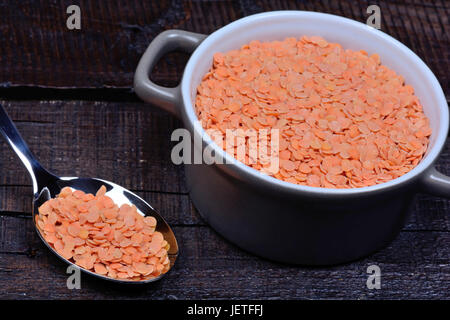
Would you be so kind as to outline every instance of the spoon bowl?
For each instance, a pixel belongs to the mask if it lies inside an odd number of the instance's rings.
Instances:
[[[31,152],[12,121],[7,114],[2,105],[0,105],[0,131],[3,135],[26,167],[32,179],[33,189],[33,193],[32,220],[38,235],[48,248],[63,261],[78,268],[84,272],[98,278],[119,283],[130,284],[141,284],[153,282],[161,279],[167,272],[153,278],[138,281],[117,279],[98,274],[89,270],[85,269],[62,257],[43,237],[36,224],[36,217],[39,207],[47,201],[57,196],[63,188],[68,187],[74,190],[78,190],[88,193],[95,194],[101,186],[105,186],[107,190],[106,193],[119,207],[123,204],[133,205],[137,207],[137,212],[143,216],[152,216],[157,220],[156,231],[163,234],[165,240],[169,243],[170,247],[168,254],[170,262],[170,270],[173,266],[178,255],[178,245],[174,234],[170,227],[160,214],[150,205],[140,197],[128,190],[116,184],[105,180],[94,178],[64,177],[59,177],[44,169],[36,159]]]

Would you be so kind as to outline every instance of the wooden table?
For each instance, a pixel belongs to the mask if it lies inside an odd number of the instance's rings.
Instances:
[[[365,22],[368,3],[361,1],[262,1],[199,0],[195,1],[76,1],[81,7],[81,30],[67,30],[66,25],[66,8],[75,1],[1,0],[0,6],[0,99],[37,156],[47,168],[60,175],[95,176],[110,180],[133,190],[154,205],[173,227],[179,240],[181,253],[175,267],[165,279],[154,284],[138,287],[122,287],[82,275],[82,290],[69,290],[66,286],[66,267],[44,247],[33,230],[30,215],[32,197],[31,182],[23,167],[4,141],[0,143],[0,298],[102,299],[106,298],[145,299],[184,299],[247,298],[278,299],[345,298],[359,299],[402,298],[450,298],[450,201],[425,195],[419,195],[410,218],[397,239],[386,248],[362,260],[340,266],[317,268],[290,266],[267,261],[246,253],[222,238],[203,221],[189,200],[182,167],[170,162],[170,133],[182,124],[170,115],[138,100],[132,91],[133,74],[139,58],[150,41],[164,29],[178,28],[207,34],[238,18],[262,11],[294,9],[328,12]],[[449,84],[449,24],[450,2],[443,0],[409,0],[405,1],[375,1],[381,8],[382,30],[404,43],[420,56],[431,68],[448,94]],[[162,60],[153,76],[154,80],[163,85],[176,85],[188,56],[174,52]],[[367,267],[373,263],[381,267],[381,290],[370,290],[366,288]],[[438,167],[443,173],[450,174],[450,141],[439,160]]]

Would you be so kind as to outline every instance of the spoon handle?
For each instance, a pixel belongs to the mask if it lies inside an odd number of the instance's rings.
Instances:
[[[33,188],[35,195],[39,190],[42,184],[55,177],[41,166],[29,149],[26,143],[21,136],[13,122],[8,115],[4,108],[0,103],[0,132],[5,138],[23,163],[30,174],[33,182]]]

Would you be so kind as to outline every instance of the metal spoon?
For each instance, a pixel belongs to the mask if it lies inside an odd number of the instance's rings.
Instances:
[[[61,259],[70,265],[74,265],[89,274],[99,278],[115,282],[124,283],[147,283],[156,281],[162,278],[165,274],[159,276],[151,279],[138,281],[124,280],[115,279],[95,273],[77,266],[57,253],[44,239],[36,225],[35,215],[38,215],[38,209],[43,203],[59,194],[62,188],[67,187],[93,194],[103,185],[107,188],[107,195],[113,199],[115,203],[119,206],[125,203],[130,205],[134,204],[137,208],[139,213],[145,216],[149,215],[155,217],[157,221],[157,225],[156,230],[162,233],[165,239],[170,245],[170,249],[168,253],[170,261],[170,267],[171,269],[178,255],[178,247],[176,239],[172,230],[166,222],[149,204],[139,197],[126,189],[113,183],[103,180],[95,178],[58,177],[43,168],[33,155],[12,121],[0,103],[0,131],[24,164],[31,176],[33,187],[33,208],[32,221],[39,236],[49,249]]]

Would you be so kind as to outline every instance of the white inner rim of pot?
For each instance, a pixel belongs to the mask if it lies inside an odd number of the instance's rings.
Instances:
[[[424,109],[425,114],[430,120],[430,124],[433,131],[428,149],[425,156],[415,168],[400,177],[387,182],[367,187],[344,189],[337,189],[313,187],[289,183],[264,174],[238,161],[229,166],[235,166],[253,177],[291,191],[297,190],[315,193],[340,194],[350,194],[363,193],[393,187],[417,176],[433,163],[443,146],[447,137],[449,113],[445,96],[436,78],[424,62],[407,47],[388,35],[362,23],[338,16],[322,13],[299,11],[278,11],[259,14],[240,19],[218,30],[205,39],[193,53],[185,69],[181,86],[181,92],[187,118],[192,125],[198,121],[194,108],[197,87],[206,73],[210,70],[214,53],[237,49],[253,40],[268,41],[282,40],[287,37],[299,38],[304,35],[309,36],[315,35],[324,37],[327,41],[340,43],[345,49],[364,50],[370,54],[378,52],[382,63],[404,77],[406,83],[412,85]],[[200,126],[194,125],[195,134],[205,137],[206,142],[213,145],[214,151],[229,163],[233,161],[232,157],[211,140]]]

